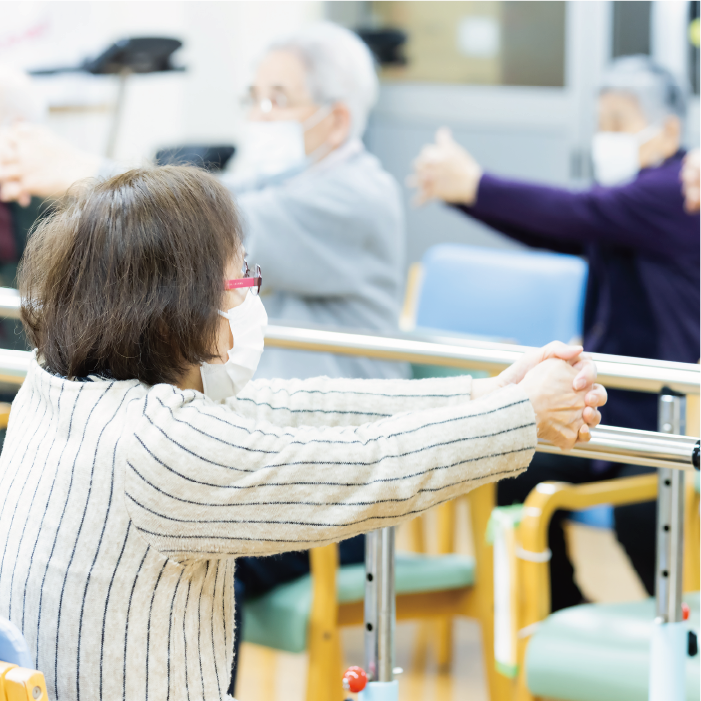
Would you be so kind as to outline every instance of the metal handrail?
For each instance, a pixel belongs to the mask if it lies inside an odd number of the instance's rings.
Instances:
[[[0,317],[14,319],[20,319],[20,298],[19,291],[13,288],[0,287]]]
[[[288,349],[329,352],[395,361],[402,361],[493,372],[500,372],[518,359],[529,347],[456,337],[433,335],[418,335],[389,336],[377,334],[344,332],[317,328],[269,325],[266,332],[266,346]],[[591,357],[596,363],[599,382],[607,387],[655,393],[659,393],[666,387],[683,394],[700,394],[701,367],[695,364],[652,360],[593,353]]]
[[[587,443],[578,445],[571,453],[572,455],[614,462],[689,470],[699,469],[699,455],[698,440],[692,437],[669,435],[651,432],[603,426],[599,426],[591,432],[591,440]],[[27,351],[16,351],[0,349],[0,381],[21,385],[26,375],[34,353]],[[537,451],[552,453],[561,451],[547,441],[539,440]]]
[[[352,332],[311,327],[269,325],[266,332],[266,347],[328,352],[394,361],[403,361],[490,372],[500,372],[518,359],[529,348],[521,346],[439,334],[423,334],[385,335],[362,332]],[[596,362],[599,380],[605,387],[647,392],[659,394],[665,387],[683,394],[700,394],[701,367],[694,364],[634,358],[594,353],[591,358]],[[20,297],[17,289],[0,287],[0,317],[19,319]]]
[[[406,361],[475,370],[500,371],[512,364],[528,349],[522,346],[438,335],[390,336],[312,328],[269,325],[266,331],[266,347],[338,353],[396,361]],[[698,443],[697,439],[611,427],[601,426],[593,430],[590,442],[579,445],[572,451],[572,455],[657,467],[672,467],[684,469],[698,469]],[[591,354],[597,366],[599,381],[607,387],[660,393],[664,387],[686,394],[699,394],[701,369],[698,365],[650,360],[600,354]],[[0,381],[20,385],[27,373],[32,352],[0,350]],[[19,318],[20,298],[18,290],[0,287],[0,316]],[[558,452],[559,448],[540,440],[537,450],[543,452]]]
[[[578,457],[660,468],[673,468],[691,471],[699,470],[699,455],[698,450],[699,438],[606,426],[599,426],[591,431],[592,439],[587,443],[579,444],[567,454]],[[560,449],[543,439],[539,439],[537,452],[554,453],[561,453]]]

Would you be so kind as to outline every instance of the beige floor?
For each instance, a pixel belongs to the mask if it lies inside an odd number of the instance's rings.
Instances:
[[[434,624],[407,622],[398,625],[396,639],[396,664],[405,670],[399,678],[401,701],[488,701],[481,654],[479,625],[470,620],[456,617],[454,624],[454,644],[452,669],[442,673],[437,666],[433,647]],[[593,601],[619,601],[645,598],[644,589],[612,532],[571,524],[568,528],[568,542],[575,564],[578,582],[585,595]],[[306,656],[280,653],[253,645],[243,644],[241,653],[239,685],[237,691],[237,701],[304,701],[306,686]],[[344,653],[347,664],[363,664],[363,630],[358,627],[342,630]],[[457,544],[459,550],[469,551],[469,536]],[[459,513],[459,520],[467,523],[466,513]],[[400,531],[399,546],[405,535]],[[458,532],[466,533],[466,528],[458,528]]]

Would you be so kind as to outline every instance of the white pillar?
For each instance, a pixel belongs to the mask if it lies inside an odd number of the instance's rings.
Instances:
[[[674,73],[677,77],[688,80],[688,29],[689,3],[681,0],[656,0],[652,2],[651,13],[651,56],[659,63]]]

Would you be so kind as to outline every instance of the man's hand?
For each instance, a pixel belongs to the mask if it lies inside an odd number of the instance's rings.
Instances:
[[[699,148],[691,151],[685,156],[681,172],[682,188],[683,194],[685,199],[684,206],[687,213],[691,214],[699,212],[701,202],[700,189],[700,165]]]
[[[27,206],[32,196],[45,197],[57,197],[63,195],[74,182],[97,174],[100,162],[100,158],[80,151],[45,127],[24,123],[20,123],[11,128],[0,131],[0,201],[17,201],[23,206]]]
[[[435,143],[425,146],[414,163],[415,174],[407,179],[407,185],[418,188],[415,200],[416,204],[423,204],[432,199],[439,199],[446,202],[473,205],[476,200],[479,183],[482,176],[482,169],[474,158],[454,140],[449,129],[444,128],[437,130]]]

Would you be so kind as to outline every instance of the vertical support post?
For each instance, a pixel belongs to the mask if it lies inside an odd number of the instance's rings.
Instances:
[[[117,141],[122,120],[126,93],[127,82],[132,70],[128,68],[123,68],[118,75],[117,93],[112,118],[110,125],[105,151],[106,158],[114,158],[116,149]]]
[[[649,701],[683,701],[685,696],[686,629],[682,621],[683,532],[684,520],[684,471],[665,468],[658,471],[659,486],[657,504],[657,556],[655,582],[656,586],[656,616],[651,639],[650,681]],[[669,434],[685,434],[686,398],[665,389],[659,400],[659,432]]]
[[[378,647],[379,581],[381,566],[379,555],[381,548],[381,530],[376,530],[366,534],[365,549],[365,587],[364,608],[365,630],[365,667],[369,680],[378,680]]]
[[[394,658],[395,608],[395,531],[394,526],[380,530],[381,550],[380,555],[381,573],[379,585],[378,646],[378,672],[377,681],[384,682],[391,682],[394,678]]]
[[[395,532],[393,527],[388,527],[366,534],[366,550],[365,559],[366,571],[365,594],[365,657],[366,669],[370,682],[360,696],[361,701],[395,701],[398,697],[398,684],[394,679],[395,581],[394,573],[395,563]]]

